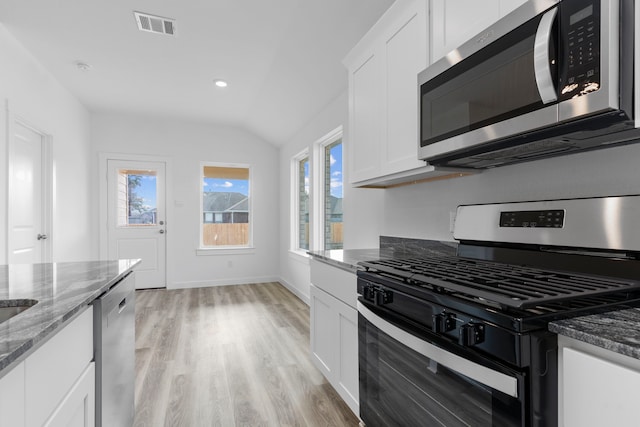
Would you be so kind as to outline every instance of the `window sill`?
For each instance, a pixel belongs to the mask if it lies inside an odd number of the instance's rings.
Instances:
[[[291,258],[295,259],[297,261],[308,264],[310,257],[307,253],[306,251],[296,250],[289,250],[289,254]]]
[[[241,247],[237,248],[229,247],[223,247],[221,248],[200,248],[196,249],[196,256],[205,256],[228,255],[234,255],[255,254],[255,247]]]

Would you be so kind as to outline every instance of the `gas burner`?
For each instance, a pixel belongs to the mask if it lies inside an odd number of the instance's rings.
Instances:
[[[614,278],[529,267],[525,266],[455,257],[438,256],[395,260],[383,260],[360,263],[367,271],[383,273],[436,292],[463,295],[487,305],[525,309],[563,301],[624,291],[629,292],[640,291],[640,281]]]

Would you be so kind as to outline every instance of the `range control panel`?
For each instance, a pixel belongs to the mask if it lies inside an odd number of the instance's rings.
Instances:
[[[499,227],[518,228],[561,228],[564,226],[565,210],[536,210],[534,211],[501,211]]]

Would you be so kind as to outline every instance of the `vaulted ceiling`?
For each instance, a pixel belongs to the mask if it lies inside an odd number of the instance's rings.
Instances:
[[[51,0],[1,0],[0,5],[0,22],[72,93],[92,112],[111,112],[132,113],[240,126],[276,145],[284,143],[326,105],[346,89],[347,75],[341,61],[346,54],[391,4],[393,0]],[[175,19],[175,36],[138,31],[134,11]],[[227,80],[228,88],[220,89],[213,85],[215,79]],[[90,65],[90,70],[82,70],[76,65],[80,62]]]

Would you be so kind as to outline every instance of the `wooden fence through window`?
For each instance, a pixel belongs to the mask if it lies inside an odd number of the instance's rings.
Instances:
[[[205,223],[203,226],[203,242],[204,246],[223,246],[246,245],[249,243],[249,223]]]
[[[249,243],[249,223],[205,223],[203,226],[203,240],[204,246],[222,246],[245,245]],[[330,223],[331,236],[332,236],[330,244],[343,243],[343,223]],[[308,228],[305,236],[308,238]]]

